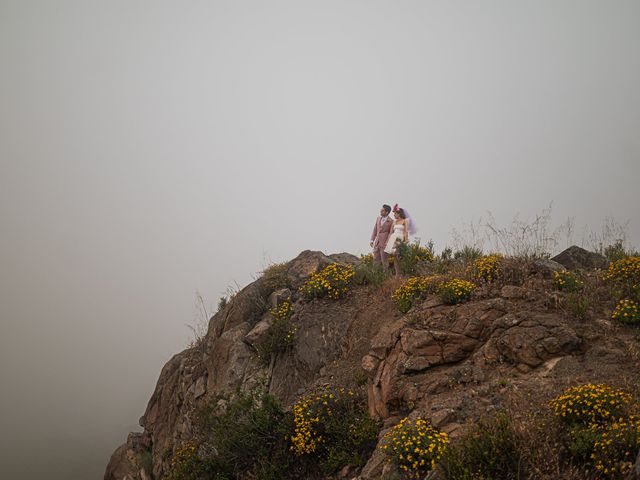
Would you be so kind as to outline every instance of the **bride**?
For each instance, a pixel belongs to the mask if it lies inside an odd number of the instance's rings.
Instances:
[[[415,229],[411,223],[411,220],[406,212],[403,208],[399,208],[396,203],[393,208],[394,216],[395,218],[393,226],[393,231],[389,237],[384,250],[388,254],[395,254],[394,265],[396,276],[400,276],[400,269],[399,254],[397,254],[397,244],[401,242],[408,243],[409,239],[409,234],[415,234]]]

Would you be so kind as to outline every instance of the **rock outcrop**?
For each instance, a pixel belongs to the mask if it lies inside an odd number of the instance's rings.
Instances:
[[[143,433],[133,433],[112,455],[104,480],[161,480],[177,447],[193,437],[192,415],[196,407],[215,395],[240,389],[245,391],[262,384],[287,407],[313,386],[329,383],[361,389],[366,395],[370,413],[384,420],[386,430],[396,423],[400,415],[425,415],[437,426],[455,437],[483,414],[500,408],[505,399],[504,384],[509,383],[522,390],[541,391],[584,379],[607,381],[611,375],[634,377],[640,364],[625,347],[626,333],[613,327],[605,311],[588,323],[572,319],[559,307],[557,293],[551,291],[551,273],[563,267],[552,261],[534,263],[524,284],[482,288],[471,302],[450,306],[431,296],[402,316],[390,297],[397,283],[389,282],[378,289],[358,286],[343,301],[319,300],[308,302],[298,298],[296,291],[309,275],[332,263],[358,263],[358,259],[350,254],[325,255],[320,252],[304,251],[286,267],[288,286],[267,287],[262,277],[238,292],[210,321],[207,335],[195,346],[174,356],[163,368],[141,422]],[[259,360],[253,347],[274,321],[267,311],[285,300],[293,301],[296,338],[293,348],[267,365]],[[363,480],[380,478],[385,467],[385,458],[378,449],[358,475]]]
[[[563,265],[566,269],[573,270],[605,269],[608,265],[608,260],[604,256],[597,253],[588,251],[578,246],[571,246],[551,259],[551,260]]]

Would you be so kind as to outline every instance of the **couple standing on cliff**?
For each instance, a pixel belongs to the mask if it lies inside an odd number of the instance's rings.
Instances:
[[[409,235],[415,235],[416,229],[406,209],[399,208],[397,204],[392,208],[385,204],[380,211],[380,215],[376,220],[373,231],[371,236],[370,245],[373,249],[373,254],[374,262],[381,263],[384,270],[388,270],[388,255],[393,254],[397,257],[394,262],[394,267],[396,276],[400,276],[400,263],[397,258],[399,255],[397,247],[400,242],[408,243],[409,239]],[[394,220],[388,217],[393,210]]]

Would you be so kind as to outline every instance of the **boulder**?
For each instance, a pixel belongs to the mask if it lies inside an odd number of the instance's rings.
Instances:
[[[527,293],[526,289],[518,286],[509,285],[505,285],[501,290],[501,297],[508,299],[520,299],[525,298]]]
[[[287,273],[292,286],[292,287],[296,289],[302,285],[309,276],[319,271],[323,268],[336,262],[319,251],[306,250],[302,252],[293,260],[289,264]]]
[[[266,314],[260,322],[259,322],[244,336],[243,341],[247,344],[251,346],[255,346],[258,341],[262,338],[271,327],[276,319],[272,315]]]
[[[539,274],[546,278],[552,278],[554,273],[559,272],[565,270],[564,266],[556,261],[549,259],[536,259],[531,262],[529,273],[532,274]]]
[[[288,288],[284,288],[273,291],[269,296],[268,303],[271,308],[276,308],[282,303],[287,300],[290,300],[292,293]]]
[[[581,341],[573,330],[559,318],[553,315],[544,314],[530,315],[524,314],[519,318],[512,314],[508,314],[495,321],[495,330],[489,343],[484,347],[491,345],[499,352],[500,356],[516,364],[523,364],[529,367],[535,368],[551,358],[575,351],[580,347]]]
[[[562,265],[568,270],[605,269],[608,265],[608,260],[603,256],[597,253],[588,251],[578,246],[571,246],[551,259],[552,260]]]
[[[126,443],[117,448],[111,457],[104,476],[104,480],[120,480],[125,478],[132,480],[146,480],[150,478],[151,472],[146,472],[143,466],[140,465],[142,455],[150,453],[151,447],[151,443],[149,437],[143,433],[135,433],[131,432],[128,436]]]
[[[337,263],[352,265],[356,266],[359,262],[360,264],[360,260],[357,256],[344,252],[340,253],[335,253],[328,256],[331,259]]]

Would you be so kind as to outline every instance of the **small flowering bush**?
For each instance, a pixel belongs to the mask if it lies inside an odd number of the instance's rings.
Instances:
[[[464,280],[456,278],[444,283],[439,286],[438,292],[443,302],[451,305],[460,303],[468,300],[473,292],[477,287],[474,283]]]
[[[554,414],[567,429],[568,450],[576,460],[586,463],[597,472],[599,477],[611,479],[623,479],[629,471],[640,447],[640,421],[637,416],[629,415],[629,411],[634,410],[631,394],[606,385],[587,384],[567,389],[549,403]]]
[[[605,279],[610,280],[615,280],[625,282],[631,284],[635,284],[640,282],[640,256],[631,256],[610,263],[607,271],[605,275]]]
[[[369,265],[373,264],[374,262],[373,254],[371,253],[367,253],[369,254],[364,254],[360,255],[360,261],[362,264]]]
[[[557,289],[563,291],[571,292],[575,292],[580,290],[584,287],[584,283],[573,273],[565,270],[566,271],[554,272],[554,284]]]
[[[269,313],[274,317],[274,322],[264,336],[262,336],[255,346],[259,357],[264,363],[268,363],[273,355],[283,352],[290,348],[294,342],[297,326],[292,324],[291,319],[293,312],[293,307],[289,301],[283,301],[277,308],[271,309]]]
[[[388,268],[386,271],[381,263],[374,262],[372,253],[365,255],[361,255],[359,264],[355,268],[355,275],[352,281],[359,285],[371,285],[377,288],[381,286],[388,277]]]
[[[560,395],[552,400],[549,405],[555,416],[567,425],[579,424],[583,425],[598,424],[611,420],[621,415],[631,400],[631,396],[627,392],[602,384],[586,384],[579,386],[571,387],[567,389]]]
[[[341,388],[324,388],[318,391],[302,397],[293,405],[293,433],[290,438],[291,444],[290,450],[298,457],[311,457],[316,458],[328,474],[345,465],[362,466],[375,446],[379,424],[370,417],[362,401],[352,391]]]
[[[525,444],[518,437],[518,429],[514,425],[514,420],[503,411],[494,416],[482,418],[446,449],[438,465],[439,474],[446,480],[457,480],[461,479],[476,480],[516,480],[536,477],[529,477],[524,474],[524,459],[519,447]],[[525,446],[530,449],[530,444]]]
[[[640,419],[632,416],[626,419],[617,420],[604,428],[594,425],[589,428],[598,436],[593,446],[593,452],[590,457],[594,467],[598,472],[608,478],[624,478],[630,471],[640,446]]]
[[[334,263],[324,268],[319,272],[314,274],[300,287],[299,291],[308,299],[327,297],[336,300],[342,297],[346,294],[355,274],[354,268],[350,265],[346,265]]]
[[[472,266],[473,278],[487,282],[491,282],[497,279],[500,273],[502,264],[504,257],[499,254],[491,254],[480,258],[475,261]]]
[[[278,289],[290,287],[290,281],[288,275],[288,263],[277,263],[269,266],[262,272],[262,282],[267,295]]]
[[[640,307],[636,301],[629,299],[624,299],[619,301],[612,314],[612,319],[631,325],[640,325]]]
[[[198,448],[196,444],[191,441],[180,446],[175,452],[170,462],[169,474],[166,476],[167,480],[199,480],[202,474],[206,472],[206,468],[204,463],[198,454]]]
[[[384,436],[385,441],[382,448],[392,461],[410,478],[419,479],[435,468],[437,462],[444,452],[449,442],[448,435],[433,427],[429,421],[419,418],[414,421],[404,418]]]
[[[442,282],[442,277],[434,275],[435,276],[417,277],[412,277],[405,282],[393,293],[392,297],[398,308],[403,313],[408,312],[414,302],[431,294],[436,292],[439,284]]]
[[[416,273],[416,268],[419,262],[424,261],[433,262],[435,258],[433,251],[433,245],[431,241],[425,246],[421,246],[419,242],[409,243],[400,242],[397,247],[397,252],[400,257],[394,259],[400,262],[400,269],[402,273],[411,275]]]

